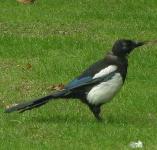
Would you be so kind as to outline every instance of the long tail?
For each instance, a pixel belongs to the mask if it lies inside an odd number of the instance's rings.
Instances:
[[[63,91],[58,91],[49,95],[45,96],[35,100],[23,103],[21,103],[6,109],[5,112],[6,113],[10,113],[15,111],[19,111],[21,113],[28,110],[32,110],[31,109],[39,107],[45,104],[51,99],[57,99],[55,98],[65,97],[63,96],[68,93],[67,92],[66,90],[61,90]]]

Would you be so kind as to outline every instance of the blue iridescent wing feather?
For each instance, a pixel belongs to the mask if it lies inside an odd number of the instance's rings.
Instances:
[[[89,76],[85,77],[83,77],[80,79],[77,78],[73,80],[64,87],[69,90],[70,90],[85,86],[93,84],[96,84],[102,82],[102,81],[105,82],[109,80],[115,75],[116,71],[115,71],[113,72],[112,72],[107,75],[105,75],[101,77],[93,79],[93,78]]]

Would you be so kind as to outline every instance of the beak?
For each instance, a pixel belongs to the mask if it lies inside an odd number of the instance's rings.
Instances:
[[[135,42],[135,47],[138,47],[143,45],[149,43],[149,41],[141,41],[143,42],[139,41],[135,41],[134,44]]]

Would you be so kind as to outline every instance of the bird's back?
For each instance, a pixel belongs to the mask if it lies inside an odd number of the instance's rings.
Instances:
[[[127,58],[123,57],[118,57],[112,54],[113,53],[108,53],[104,58],[98,61],[90,66],[79,76],[78,75],[78,79],[80,79],[86,76],[90,76],[92,77],[96,74],[100,72],[102,70],[112,65],[113,67],[114,65],[117,66],[117,72],[118,72],[122,75],[123,79],[123,81],[125,80],[127,72],[128,62]]]

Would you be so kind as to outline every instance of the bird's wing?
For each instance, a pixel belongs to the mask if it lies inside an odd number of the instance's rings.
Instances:
[[[115,66],[110,66],[108,67],[104,69],[103,69],[92,77],[90,76],[83,77],[81,78],[77,78],[73,80],[68,84],[65,87],[65,89],[71,90],[82,87],[87,86],[87,85],[98,84],[98,83],[103,81],[104,82],[108,81],[109,80],[114,76],[117,71],[117,67]]]

